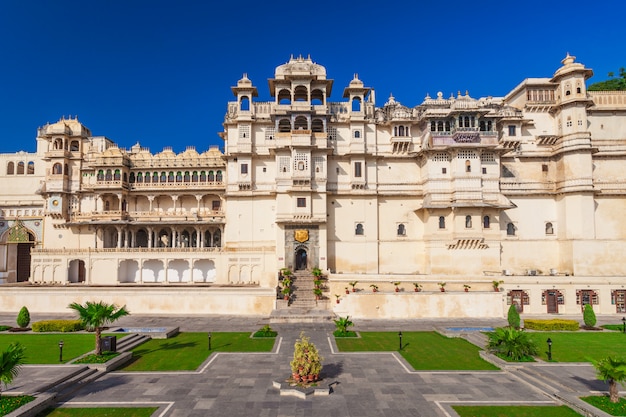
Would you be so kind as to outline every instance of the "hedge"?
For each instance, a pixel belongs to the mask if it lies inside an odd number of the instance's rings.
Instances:
[[[524,329],[543,331],[574,331],[579,330],[579,322],[575,320],[553,319],[548,320],[530,319],[524,319]]]
[[[33,332],[72,332],[77,331],[84,330],[84,326],[82,324],[80,320],[46,320],[42,321],[34,322],[31,327]]]

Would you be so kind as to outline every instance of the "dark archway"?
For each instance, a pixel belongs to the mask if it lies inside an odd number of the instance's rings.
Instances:
[[[34,246],[35,237],[29,232],[28,237],[29,243],[17,243],[17,265],[16,278],[17,282],[24,282],[28,281],[30,277],[31,259],[31,250]]]
[[[307,253],[306,249],[302,248],[298,248],[295,253],[295,270],[306,270],[307,268]]]

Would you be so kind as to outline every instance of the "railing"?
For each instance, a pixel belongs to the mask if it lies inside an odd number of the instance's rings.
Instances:
[[[168,248],[160,247],[149,248],[143,247],[139,247],[135,248],[97,248],[75,249],[41,249],[33,248],[30,252],[40,254],[58,255],[77,254],[91,254],[106,253],[125,253],[129,254],[144,253],[173,253],[214,252],[224,252],[224,248],[220,247],[179,247],[175,248],[167,247]]]
[[[182,189],[193,188],[197,189],[200,188],[224,188],[225,186],[224,181],[207,181],[203,182],[197,181],[199,182],[162,182],[140,183],[135,182],[129,184],[131,190],[159,189],[160,188],[184,188]]]

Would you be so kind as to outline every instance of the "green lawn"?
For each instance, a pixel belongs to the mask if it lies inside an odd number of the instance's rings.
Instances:
[[[155,371],[196,370],[212,352],[270,352],[275,342],[275,338],[250,338],[250,333],[244,332],[223,332],[213,332],[211,340],[211,351],[208,350],[208,334],[204,333],[180,333],[174,337],[167,339],[153,339],[133,349],[133,361],[122,370],[126,371]]]
[[[566,406],[453,406],[452,408],[462,417],[578,417],[581,415]]]
[[[0,397],[0,416],[6,415],[35,399],[34,397],[28,395],[14,396],[5,396]]]
[[[616,416],[626,416],[626,398],[620,398],[618,403],[611,403],[609,396],[590,396],[588,397],[581,397],[581,401],[582,400],[607,413]]]
[[[0,351],[4,351],[10,343],[19,342],[25,347],[25,363],[30,364],[59,364],[59,341],[63,340],[64,344],[63,349],[63,364],[82,355],[95,349],[95,334],[73,334],[69,333],[61,334],[37,333],[24,334],[22,333],[2,333],[0,336]]]
[[[539,347],[540,356],[543,360],[547,360],[547,340],[549,337],[552,341],[552,360],[560,362],[588,362],[592,359],[597,360],[610,356],[626,356],[626,335],[614,332],[582,332],[532,332],[531,336],[536,342]]]
[[[150,417],[159,408],[155,407],[147,408],[65,408],[49,409],[37,415],[37,417]]]
[[[403,332],[402,342],[403,346],[401,354],[416,370],[497,370],[498,368],[480,358],[478,353],[481,349],[461,338],[448,338],[436,332]],[[399,347],[399,338],[397,332],[360,332],[361,338],[357,339],[345,338],[336,338],[335,340],[340,351],[346,352],[363,351],[397,351]]]

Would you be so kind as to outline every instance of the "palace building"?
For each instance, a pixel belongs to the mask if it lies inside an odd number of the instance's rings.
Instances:
[[[408,107],[389,96],[382,105],[376,103],[375,92],[355,75],[336,101],[330,101],[334,83],[323,66],[301,56],[277,67],[269,83],[270,102],[258,102],[258,89],[245,75],[231,89],[235,100],[228,103],[221,136],[225,148],[200,151],[191,146],[178,155],[169,148],[154,154],[139,144],[124,150],[104,136],[95,136],[76,118],[65,118],[37,129],[37,151],[0,154],[0,309],[15,313],[24,305],[34,312],[67,312],[67,303],[97,298],[126,305],[133,313],[268,315],[277,310],[322,310],[341,315],[375,318],[426,317],[503,317],[511,303],[525,314],[580,314],[583,304],[592,304],[597,314],[624,314],[626,293],[626,226],[619,217],[626,211],[626,91],[586,91],[592,71],[568,54],[551,77],[525,79],[504,97],[472,97],[466,92],[446,97],[440,92]],[[289,302],[279,294],[281,268],[293,270],[298,284]],[[315,300],[308,291],[312,268],[321,268],[326,278],[322,300]]]

